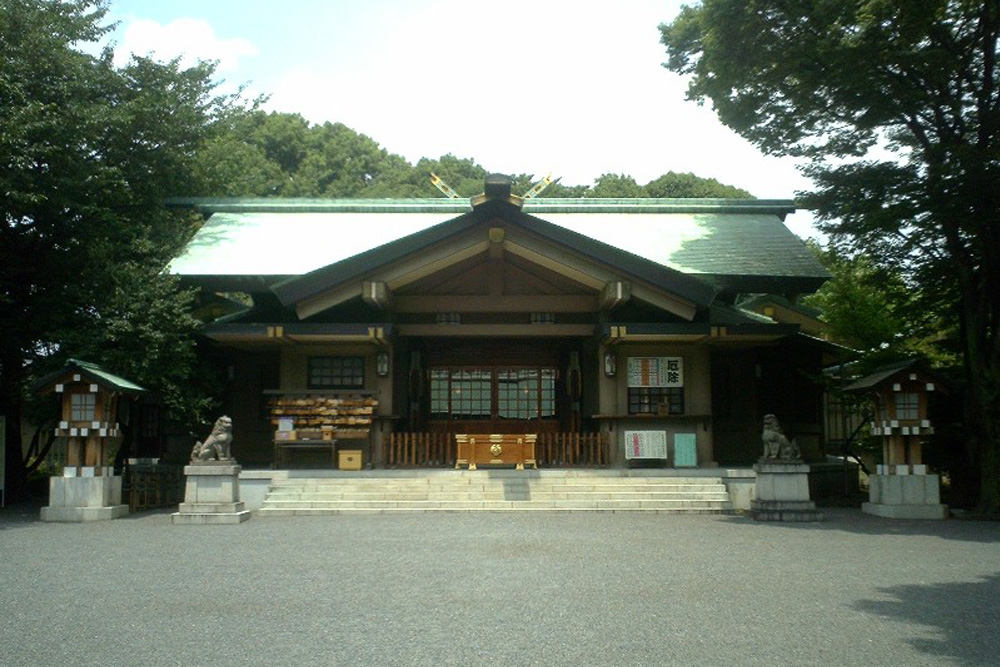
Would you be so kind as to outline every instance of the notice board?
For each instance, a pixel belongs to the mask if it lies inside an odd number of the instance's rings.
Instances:
[[[624,435],[625,441],[625,456],[626,460],[637,459],[667,459],[667,440],[665,431],[626,431]]]

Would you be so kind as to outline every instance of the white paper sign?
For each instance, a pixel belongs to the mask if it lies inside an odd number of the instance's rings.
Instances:
[[[625,439],[625,456],[627,460],[634,459],[667,459],[667,440],[665,431],[626,431],[624,435]]]

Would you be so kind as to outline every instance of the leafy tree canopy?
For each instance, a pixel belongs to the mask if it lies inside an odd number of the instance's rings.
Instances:
[[[1000,0],[816,0],[807,4],[774,0],[705,0],[682,11],[673,23],[660,27],[669,69],[690,77],[689,98],[712,103],[721,120],[769,154],[804,156],[817,187],[807,198],[835,243],[851,253],[864,253],[872,264],[896,270],[930,302],[942,305],[957,324],[968,386],[967,435],[982,472],[981,507],[990,512],[1000,512],[1000,226],[1000,82],[997,66],[1000,29]]]
[[[169,406],[174,418],[191,423],[204,419],[209,400],[192,379],[195,357],[191,298],[162,270],[201,221],[188,212],[162,207],[164,198],[181,196],[440,197],[429,181],[429,172],[436,172],[466,197],[480,192],[486,170],[474,160],[447,155],[411,163],[340,123],[310,124],[297,114],[265,113],[235,96],[218,95],[211,62],[184,69],[177,61],[162,63],[138,56],[122,67],[115,66],[109,48],[94,56],[81,48],[99,42],[108,32],[106,0],[4,0],[0,5],[0,316],[5,328],[0,341],[0,414],[6,415],[9,491],[16,497],[24,469],[19,446],[22,399],[32,378],[62,365],[69,355],[94,361],[153,390]],[[545,196],[590,196],[613,185],[603,176],[594,187],[551,185]],[[526,192],[534,179],[517,173],[514,187]]]
[[[441,193],[430,183],[429,174],[435,173],[464,198],[481,193],[487,169],[474,160],[447,154],[436,158],[422,158],[413,164],[381,147],[376,141],[341,124],[311,125],[299,115],[258,110],[236,116],[226,129],[210,139],[198,153],[195,164],[199,194],[205,196],[257,197],[262,196],[331,198],[391,198],[440,197]],[[640,185],[629,175],[603,174],[592,186],[552,183],[541,194],[545,197],[666,197],[751,198],[747,191],[688,173],[668,172],[645,185]],[[533,174],[511,174],[513,193],[526,193],[538,179]]]
[[[813,245],[814,252],[833,277],[815,293],[803,298],[803,304],[818,309],[831,328],[833,340],[858,351],[862,374],[884,364],[919,355],[938,365],[954,365],[957,358],[951,344],[956,338],[955,325],[941,318],[942,309],[926,302],[920,290],[909,284],[899,272],[875,264],[865,255],[845,256],[833,248],[821,249]]]
[[[195,194],[199,177],[193,157],[206,146],[214,146],[240,106],[213,93],[213,66],[207,63],[183,70],[177,62],[159,63],[140,57],[117,69],[108,50],[94,56],[78,50],[78,45],[97,41],[107,32],[105,3],[88,0],[5,0],[0,6],[0,200],[0,317],[5,331],[0,340],[0,414],[7,415],[9,489],[16,496],[24,467],[20,457],[20,405],[26,383],[35,375],[62,365],[69,355],[93,360],[157,392],[179,418],[198,420],[208,400],[191,388],[194,320],[188,315],[190,298],[161,270],[189,238],[197,221],[188,213],[165,209],[161,204],[168,195]]]

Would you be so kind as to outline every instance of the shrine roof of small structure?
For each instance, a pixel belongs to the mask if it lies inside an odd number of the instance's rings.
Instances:
[[[726,290],[773,292],[812,292],[830,276],[805,245],[782,222],[796,207],[788,200],[691,199],[571,199],[537,198],[523,201],[519,215],[526,226],[536,219],[578,235],[620,252],[698,278]],[[195,208],[209,217],[181,255],[170,264],[169,272],[221,286],[257,280],[266,284],[297,277],[417,235],[470,213],[475,209],[466,199],[360,199],[338,200],[296,199],[194,199],[169,199],[168,206]]]
[[[72,373],[78,372],[81,376],[97,384],[101,384],[111,389],[122,393],[131,394],[145,393],[147,389],[122,377],[112,373],[94,363],[74,359],[70,359],[66,366],[41,378],[33,384],[33,389],[37,391],[46,389],[60,379]]]

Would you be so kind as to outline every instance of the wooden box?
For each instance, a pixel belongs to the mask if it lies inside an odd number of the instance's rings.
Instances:
[[[362,450],[340,450],[338,453],[338,468],[341,470],[361,470],[362,464]]]

